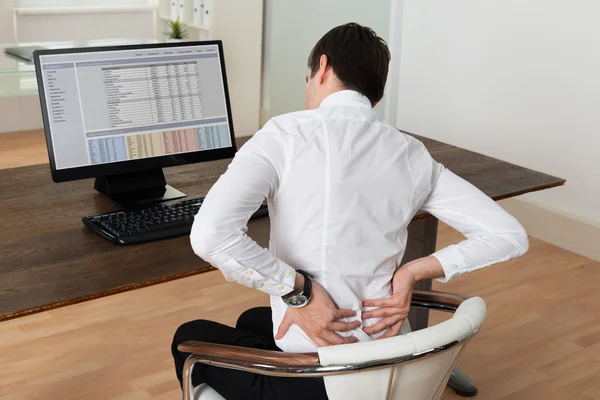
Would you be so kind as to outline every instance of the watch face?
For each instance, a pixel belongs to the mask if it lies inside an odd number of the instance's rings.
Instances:
[[[290,298],[286,301],[287,305],[294,308],[300,308],[305,306],[308,302],[308,300],[306,296],[301,294],[301,295],[294,296]]]

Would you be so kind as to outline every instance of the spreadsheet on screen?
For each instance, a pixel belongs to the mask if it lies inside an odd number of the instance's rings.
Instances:
[[[168,47],[41,55],[40,63],[56,168],[62,169],[229,147],[232,147],[221,62],[217,44],[192,46]]]

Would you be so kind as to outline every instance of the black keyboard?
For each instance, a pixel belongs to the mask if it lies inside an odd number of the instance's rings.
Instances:
[[[132,244],[185,235],[190,233],[193,221],[202,204],[204,197],[174,200],[138,209],[117,211],[96,215],[89,216],[82,218],[83,224],[106,239],[119,244]],[[268,215],[267,205],[263,204],[251,217],[255,218]]]

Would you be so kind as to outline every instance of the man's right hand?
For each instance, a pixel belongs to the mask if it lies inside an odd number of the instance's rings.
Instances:
[[[410,262],[397,270],[394,274],[392,280],[392,297],[385,299],[370,299],[363,302],[363,307],[378,307],[376,309],[365,312],[361,315],[363,319],[376,318],[382,319],[372,326],[366,327],[362,330],[367,334],[372,335],[378,334],[387,329],[390,329],[377,339],[382,339],[398,335],[404,321],[408,316],[411,305],[411,301],[413,292],[413,288],[416,282],[425,279],[433,279],[444,275],[444,271],[439,261],[433,256],[427,256]]]
[[[312,293],[310,303],[304,307],[300,308],[288,307],[277,333],[275,339],[279,340],[283,338],[292,324],[298,325],[318,347],[322,347],[331,345],[358,342],[357,338],[353,336],[347,337],[343,337],[336,333],[350,331],[361,326],[361,321],[343,322],[339,319],[356,316],[356,312],[352,310],[339,310],[333,302],[324,288],[316,282],[312,280]]]

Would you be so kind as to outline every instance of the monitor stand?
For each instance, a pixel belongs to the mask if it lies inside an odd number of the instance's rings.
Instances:
[[[166,184],[165,176],[161,168],[157,169],[135,172],[112,175],[96,178],[94,188],[99,192],[110,198],[125,208],[135,208],[145,206],[152,204],[185,197],[185,194]]]

